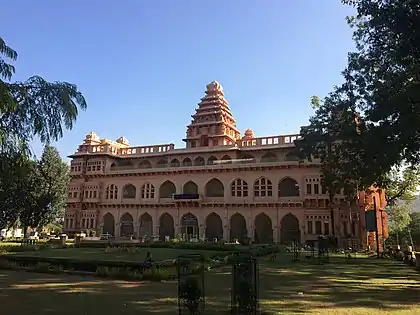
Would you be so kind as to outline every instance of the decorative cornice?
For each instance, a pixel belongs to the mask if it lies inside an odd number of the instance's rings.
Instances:
[[[134,177],[153,176],[160,175],[167,176],[185,174],[219,173],[239,172],[262,171],[267,171],[285,169],[319,168],[322,165],[318,164],[307,164],[298,163],[294,164],[270,165],[265,166],[263,165],[250,165],[234,167],[229,167],[217,168],[207,167],[196,169],[180,169],[156,170],[148,171],[144,169],[142,171],[119,173],[93,174],[76,174],[70,175],[71,179],[77,179],[84,178],[85,175],[89,178],[104,178],[127,177]]]

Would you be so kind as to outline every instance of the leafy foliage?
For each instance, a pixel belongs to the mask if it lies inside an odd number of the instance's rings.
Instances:
[[[43,143],[61,138],[63,134],[63,127],[71,130],[78,114],[78,108],[85,109],[87,105],[83,96],[78,90],[76,85],[65,82],[48,82],[38,76],[34,76],[23,82],[9,82],[14,74],[15,70],[14,66],[6,62],[1,56],[2,55],[13,61],[17,59],[17,54],[12,48],[8,47],[2,38],[0,38],[0,145],[21,142],[26,145],[35,136],[39,137]]]
[[[10,151],[4,151],[0,153],[0,228],[8,228],[12,226],[17,222],[19,215],[25,196],[25,177],[28,173],[28,169],[27,166],[28,160],[18,152]]]
[[[323,183],[328,190],[331,196],[342,190],[350,197],[353,189],[365,189],[374,184],[381,187],[392,188],[392,168],[398,165],[416,166],[420,160],[420,8],[418,1],[406,0],[342,0],[343,4],[353,6],[356,10],[356,16],[346,18],[354,31],[353,36],[357,50],[348,55],[348,64],[343,73],[344,83],[336,88],[321,102],[316,96],[313,100],[316,110],[308,125],[301,130],[303,139],[296,142],[301,158],[318,158],[322,164]],[[398,189],[394,193],[401,198],[403,193]]]
[[[18,55],[0,36],[0,201],[0,227],[9,227],[14,225],[20,220],[24,225],[33,227],[50,222],[62,206],[65,199],[64,184],[66,180],[67,166],[64,166],[55,149],[47,147],[40,161],[34,161],[30,159],[29,143],[35,136],[45,144],[62,137],[64,129],[72,129],[78,115],[79,109],[85,109],[87,105],[83,96],[75,85],[65,82],[49,82],[38,76],[34,76],[23,82],[11,82],[15,69],[11,63],[17,60]]]
[[[387,201],[388,207],[387,211],[390,230],[391,233],[397,233],[403,231],[411,223],[412,204],[415,200],[417,196],[416,194],[420,183],[420,170],[416,167],[407,167],[405,168],[394,168],[389,172],[388,177],[389,177],[387,189]]]
[[[420,184],[420,169],[417,167],[407,167],[403,169],[399,168],[393,168],[388,174],[387,197],[387,204],[391,206],[395,205],[399,201],[403,201],[409,203],[413,202],[415,200],[417,191]]]
[[[46,146],[40,160],[36,162],[32,162],[31,166],[24,180],[25,184],[24,188],[25,192],[24,205],[21,210],[19,218],[24,227],[30,227],[34,228],[46,225],[53,222],[62,215],[65,206],[67,194],[67,188],[69,180],[69,170],[68,166],[61,158],[57,150],[54,147]]]
[[[394,205],[387,211],[389,223],[389,227],[390,233],[403,231],[404,227],[405,229],[411,221],[411,217],[410,215],[412,211],[410,204],[405,202],[406,203],[396,204]]]

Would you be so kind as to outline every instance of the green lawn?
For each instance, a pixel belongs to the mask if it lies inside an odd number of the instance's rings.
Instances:
[[[51,257],[58,258],[72,258],[81,259],[121,261],[128,261],[143,262],[148,251],[150,251],[154,261],[159,261],[177,258],[179,255],[192,254],[201,254],[205,256],[209,256],[220,253],[224,253],[227,254],[227,252],[223,252],[204,250],[189,250],[165,248],[137,248],[126,251],[122,251],[121,249],[113,248],[109,249],[101,248],[78,248],[56,249],[46,249],[34,251],[16,252],[15,255]]]
[[[333,258],[332,263],[324,265],[311,265],[305,262],[293,264],[288,262],[291,256],[281,256],[277,262],[268,262],[266,258],[260,260],[260,303],[266,310],[270,310],[277,314],[365,315],[371,314],[391,315],[409,315],[420,314],[420,273],[398,262],[363,258],[356,259],[352,265],[346,264],[342,258]],[[153,314],[171,315],[176,314],[176,283],[157,283],[102,280],[88,277],[40,274],[23,272],[0,271],[0,302],[2,315],[27,314],[33,315],[56,314],[90,314],[114,314],[123,315],[140,314],[144,315]],[[229,304],[229,290],[231,283],[230,268],[226,267],[206,274],[206,314],[223,314]]]

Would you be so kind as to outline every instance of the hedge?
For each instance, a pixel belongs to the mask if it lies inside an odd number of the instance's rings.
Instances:
[[[153,263],[145,263],[125,261],[114,261],[94,260],[63,258],[53,258],[36,256],[10,255],[0,255],[0,268],[54,273],[62,272],[76,274],[84,274],[112,278],[132,280],[150,280],[159,281],[163,280],[174,279],[176,275],[177,259]],[[213,255],[209,258],[205,260],[205,269],[216,268],[231,264],[235,259],[235,255],[239,252],[246,252],[256,257],[267,255],[278,252],[279,247],[271,245],[258,246],[253,247],[246,251],[232,251]],[[191,273],[202,272],[198,268]]]

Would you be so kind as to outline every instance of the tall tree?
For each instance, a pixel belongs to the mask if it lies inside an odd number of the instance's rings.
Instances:
[[[0,177],[0,226],[12,226],[15,222],[24,198],[23,191],[24,182],[21,178],[28,170],[29,143],[35,136],[45,144],[52,140],[58,140],[62,135],[64,129],[72,129],[78,114],[78,110],[87,108],[86,101],[75,85],[65,82],[49,82],[38,76],[34,76],[23,82],[12,82],[12,78],[16,68],[11,63],[17,60],[18,56],[17,52],[7,45],[0,36]]]
[[[10,82],[15,71],[14,66],[7,62],[2,56],[12,61],[16,60],[18,56],[17,52],[7,45],[0,36],[0,144],[5,145],[20,143],[27,145],[30,140],[35,136],[39,137],[44,143],[61,138],[63,134],[63,127],[71,130],[78,114],[78,108],[85,109],[87,105],[84,98],[75,85],[65,82],[48,82],[39,76],[34,76],[23,82]]]
[[[6,228],[10,228],[17,220],[22,207],[25,194],[25,190],[26,184],[25,180],[29,171],[27,167],[26,167],[28,159],[19,152],[11,151],[0,151],[0,229]]]
[[[417,165],[420,160],[420,6],[417,0],[342,0],[344,4],[354,6],[356,15],[347,19],[349,24],[354,30],[353,36],[357,49],[348,55],[348,64],[343,72],[344,84],[334,88],[332,93],[321,102],[310,122],[309,126],[302,128],[303,139],[296,142],[302,157],[320,157],[324,181],[331,194],[343,189],[349,183],[361,190],[373,184],[383,187],[390,186],[390,173],[395,166],[404,164],[410,167]],[[350,116],[356,123],[351,133],[349,128]],[[333,151],[328,150],[328,144],[333,141]]]
[[[20,221],[24,226],[25,234],[28,227],[35,228],[41,227],[53,222],[62,215],[66,203],[67,193],[67,189],[69,181],[69,167],[61,158],[56,148],[50,146],[46,146],[43,152],[41,159],[37,162],[32,164],[31,171],[27,174],[25,182],[26,183],[25,190],[26,195],[24,205],[21,209],[19,217]]]

